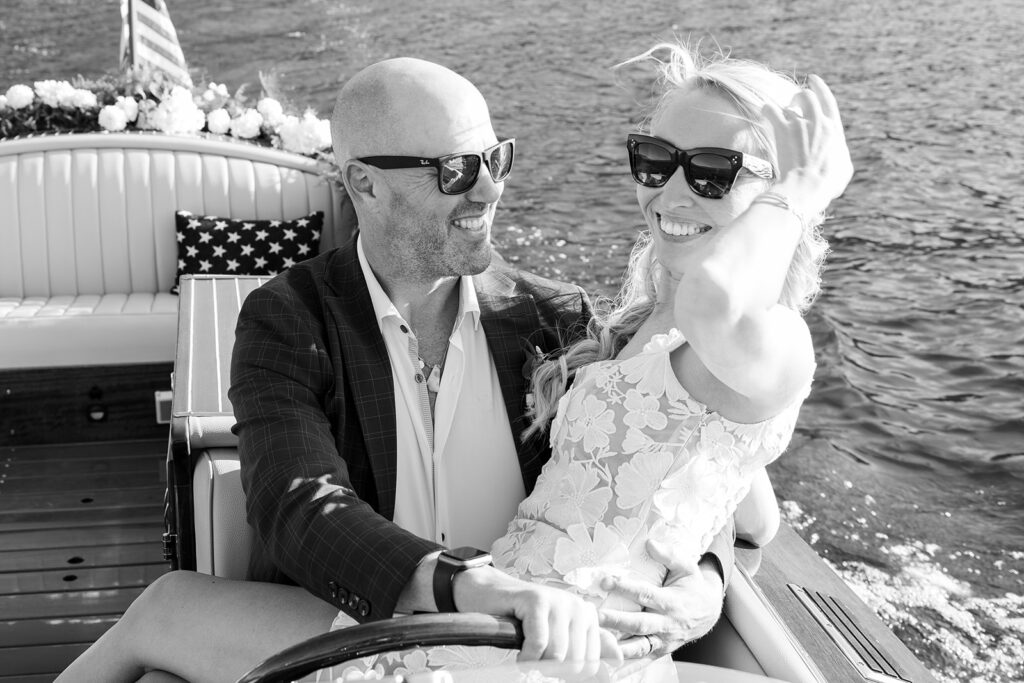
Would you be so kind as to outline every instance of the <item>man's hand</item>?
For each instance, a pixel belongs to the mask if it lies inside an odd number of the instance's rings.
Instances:
[[[670,575],[663,586],[654,586],[648,583],[621,577],[608,577],[603,586],[611,592],[631,600],[644,608],[640,613],[606,609],[600,612],[600,626],[623,633],[624,638],[620,643],[622,655],[627,659],[670,654],[684,644],[707,634],[720,618],[723,604],[723,583],[716,561],[709,559],[700,563],[698,572]]]
[[[600,627],[598,611],[594,605],[568,591],[515,579],[492,567],[479,567],[462,572],[456,577],[454,587],[456,604],[460,611],[475,611],[501,616],[513,616],[521,621],[524,634],[524,643],[519,657],[520,661],[551,659],[562,661],[595,662],[600,659],[609,659],[621,662],[623,658],[615,636]]]

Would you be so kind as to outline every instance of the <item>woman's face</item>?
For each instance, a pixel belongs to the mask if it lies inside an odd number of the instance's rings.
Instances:
[[[637,185],[638,203],[653,237],[659,262],[669,270],[674,279],[680,277],[685,267],[685,258],[717,229],[728,224],[746,210],[756,196],[765,190],[767,182],[742,169],[729,192],[719,200],[698,196],[687,184],[682,168],[678,167],[667,183],[658,189]],[[652,122],[651,135],[662,139],[683,150],[701,147],[718,147],[760,156],[764,154],[757,147],[749,125],[730,102],[719,94],[693,88],[672,92]]]

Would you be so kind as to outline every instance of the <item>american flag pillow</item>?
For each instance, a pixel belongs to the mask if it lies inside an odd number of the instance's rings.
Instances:
[[[246,275],[277,275],[298,262],[317,255],[323,224],[324,213],[320,211],[292,220],[243,220],[213,216],[197,216],[187,211],[177,211],[175,215],[178,260],[175,283],[171,291],[177,294],[179,277],[188,274]]]

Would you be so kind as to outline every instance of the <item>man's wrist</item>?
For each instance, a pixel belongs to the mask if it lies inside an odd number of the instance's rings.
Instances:
[[[455,582],[460,575],[470,570],[490,566],[492,561],[489,553],[467,546],[441,552],[437,557],[432,579],[432,589],[436,608],[438,612],[453,612],[460,611],[455,595]]]

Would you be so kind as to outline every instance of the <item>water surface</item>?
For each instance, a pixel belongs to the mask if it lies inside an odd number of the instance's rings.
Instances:
[[[636,121],[645,84],[616,76],[610,66],[673,34],[714,40],[740,57],[756,59],[795,74],[820,73],[840,101],[857,172],[826,230],[833,247],[823,293],[809,317],[817,348],[819,369],[790,451],[770,469],[790,522],[844,575],[936,674],[945,681],[1018,681],[1024,679],[1022,576],[1024,562],[1024,193],[1022,7],[1019,0],[991,0],[970,5],[950,0],[719,2],[550,2],[267,0],[224,2],[170,0],[171,12],[189,62],[232,89],[272,74],[282,95],[327,115],[339,85],[362,66],[385,57],[411,54],[444,63],[475,81],[488,98],[498,134],[517,136],[520,154],[494,230],[505,255],[540,273],[577,281],[595,293],[613,294],[640,222],[623,150],[623,138]],[[100,73],[116,65],[119,13],[117,1],[1,0],[0,90],[13,83]]]

